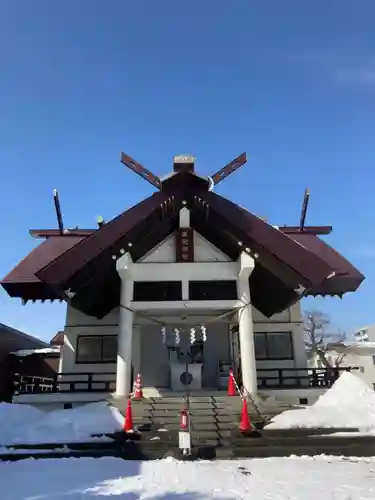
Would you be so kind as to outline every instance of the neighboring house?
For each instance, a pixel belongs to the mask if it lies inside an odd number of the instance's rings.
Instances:
[[[354,333],[354,337],[357,342],[375,342],[375,325],[369,325],[364,327],[360,328]]]
[[[340,359],[340,368],[357,368],[361,374],[361,377],[370,387],[375,389],[375,342],[366,342],[347,341],[343,342],[328,344],[328,352],[325,354],[333,359],[331,360]]]
[[[29,350],[36,349],[40,349],[49,347],[47,343],[37,338],[2,323],[0,323],[0,400],[6,398],[9,391],[9,386],[14,368],[13,363],[10,357],[10,354],[25,348]]]
[[[328,344],[328,350],[326,354],[327,357],[331,357],[331,361],[339,360],[340,364],[340,367],[352,367],[356,366],[360,369],[363,378],[369,386],[375,389],[375,325],[368,325],[357,330],[354,334],[354,341],[346,341]]]
[[[215,180],[194,173],[194,159],[176,157],[172,174],[163,179],[154,179],[157,192],[107,223],[101,223],[97,229],[51,229],[30,231],[34,236],[45,239],[0,282],[9,295],[24,300],[65,300],[68,304],[64,331],[55,342],[63,340],[60,383],[56,389],[74,392],[75,401],[98,400],[97,391],[104,398],[114,391],[117,397],[128,397],[134,375],[140,371],[143,383],[152,395],[186,390],[186,381],[194,391],[224,389],[229,366],[233,366],[247,391],[254,394],[259,390],[309,387],[300,303],[301,296],[334,296],[356,291],[365,277],[317,235],[330,233],[331,227],[306,227],[274,226],[212,191]],[[68,401],[66,393],[53,395],[53,401]],[[214,179],[222,179],[221,170]],[[233,170],[233,162],[227,167]]]

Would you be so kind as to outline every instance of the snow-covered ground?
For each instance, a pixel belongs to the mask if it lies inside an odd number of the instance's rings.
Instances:
[[[97,500],[111,498],[119,500],[207,500],[215,498],[225,500],[361,500],[371,500],[375,498],[375,459],[345,459],[325,457],[318,457],[311,459],[296,458],[184,463],[169,459],[152,462],[128,462],[115,458],[90,459],[28,460],[0,464],[1,500]]]
[[[334,384],[331,389],[325,392],[317,401],[314,405],[298,410],[289,410],[282,413],[273,418],[267,429],[285,428],[330,428],[334,427],[351,428],[357,428],[364,432],[375,434],[375,391],[368,387],[364,381],[354,374],[345,371]]]
[[[101,402],[86,405],[70,410],[60,410],[47,413],[28,405],[0,403],[0,445],[20,444],[55,443],[80,442],[92,440],[91,435],[96,434],[117,432],[123,428],[124,418],[117,409],[105,403]]]
[[[199,461],[191,463],[168,459],[150,462],[126,461],[117,458],[28,460],[0,463],[0,500],[97,500],[111,497],[121,500],[207,500],[215,498],[225,500],[347,500],[375,500],[375,452],[373,458],[343,458],[323,456],[299,458],[295,457],[211,462]],[[124,419],[117,409],[103,403],[94,403],[71,410],[56,411],[47,414],[31,406],[0,403],[0,445],[20,443],[25,444],[84,441],[92,439],[91,434],[108,433],[122,429]],[[269,426],[274,428],[309,427],[356,427],[375,434],[375,393],[354,375],[345,372],[331,389],[324,394],[312,407],[285,412],[277,416]]]

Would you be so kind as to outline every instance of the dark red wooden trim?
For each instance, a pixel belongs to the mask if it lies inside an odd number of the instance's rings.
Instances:
[[[247,157],[245,152],[244,152],[229,163],[211,176],[212,180],[215,185],[217,184],[233,173],[235,171],[242,166],[247,162]]]
[[[331,227],[333,226],[304,226],[302,232],[299,226],[279,226],[279,230],[284,233],[286,234],[301,233],[305,233],[319,235],[327,235],[331,233],[333,228]]]
[[[131,170],[150,183],[154,186],[159,189],[161,188],[161,182],[160,178],[144,167],[139,163],[129,156],[122,152],[121,155],[121,163],[122,163]]]
[[[45,238],[57,236],[64,237],[78,236],[79,237],[89,236],[97,230],[95,229],[65,229],[63,234],[60,234],[60,229],[30,229],[29,232],[30,235],[35,238]]]

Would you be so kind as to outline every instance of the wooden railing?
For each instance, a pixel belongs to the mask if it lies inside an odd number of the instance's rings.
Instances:
[[[59,373],[53,378],[15,374],[14,381],[15,394],[52,393],[79,393],[102,392],[114,392],[116,383],[116,374],[112,372],[94,373]],[[331,387],[342,371],[358,371],[359,367],[350,367],[348,368],[315,368],[311,369],[303,368],[277,368],[273,369],[257,368],[258,389],[294,389],[327,388]]]
[[[263,389],[291,389],[326,388],[331,387],[343,371],[359,371],[359,367],[348,367],[342,368],[338,368],[315,368],[309,369],[293,368],[265,369],[257,368],[257,372],[258,388]]]
[[[14,380],[15,394],[50,393],[61,393],[66,392],[70,393],[105,392],[113,392],[115,388],[116,373],[107,372],[101,373],[58,373],[52,378],[15,374]]]

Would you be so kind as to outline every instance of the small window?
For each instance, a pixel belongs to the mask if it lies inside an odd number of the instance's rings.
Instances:
[[[140,301],[144,302],[153,301],[182,301],[182,285],[181,281],[176,281],[174,282],[134,282],[134,301]]]
[[[372,356],[372,360],[374,365],[375,365],[375,356]]]
[[[236,281],[232,281],[189,281],[189,300],[237,300],[237,286]]]
[[[99,336],[82,336],[77,337],[77,346],[76,363],[112,363],[116,362],[117,354],[117,336],[113,335]]]
[[[254,335],[255,343],[255,353],[256,359],[260,360],[268,358],[267,357],[266,333],[257,333]]]
[[[103,349],[102,354],[103,361],[108,362],[113,362],[113,360],[116,360],[117,356],[117,337],[115,336],[110,336],[106,337],[103,337]]]

